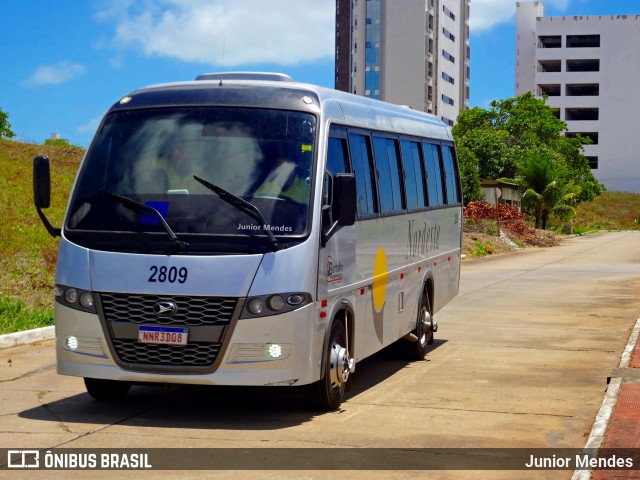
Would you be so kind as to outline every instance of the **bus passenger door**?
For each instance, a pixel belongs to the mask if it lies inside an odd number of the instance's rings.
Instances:
[[[324,174],[323,189],[322,222],[323,244],[319,253],[319,262],[318,295],[320,300],[327,300],[329,307],[340,298],[351,297],[354,289],[350,287],[355,283],[355,225],[339,228],[326,239],[327,234],[335,222],[338,211],[337,204],[340,200],[334,191],[336,175],[349,172],[348,163],[346,137],[346,130],[342,127],[332,126],[328,144],[326,168]],[[353,356],[352,345],[349,345],[351,353]],[[349,336],[353,338],[352,331]]]

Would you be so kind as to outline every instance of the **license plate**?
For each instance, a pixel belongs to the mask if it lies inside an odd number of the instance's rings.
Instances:
[[[180,327],[167,327],[145,326],[140,326],[138,334],[138,342],[149,344],[176,345],[187,345],[188,329]]]

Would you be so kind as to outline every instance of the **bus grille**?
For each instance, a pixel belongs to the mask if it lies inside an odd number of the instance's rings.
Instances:
[[[148,324],[189,326],[208,326],[229,324],[237,302],[236,298],[201,297],[179,296],[172,297],[168,296],[102,293],[100,297],[104,316],[107,322],[114,322],[123,321],[131,323],[150,325]],[[153,307],[159,300],[170,300],[176,303],[179,311],[170,317],[163,317],[156,314]]]
[[[229,325],[233,317],[238,302],[236,298],[205,297],[110,293],[100,293],[100,314],[110,333],[114,352],[120,362],[127,364],[147,365],[161,369],[168,367],[190,367],[198,371],[208,367],[212,367],[216,360]],[[144,326],[155,325],[188,327],[190,333],[198,329],[215,329],[210,341],[197,340],[191,341],[186,345],[165,345],[141,343],[137,341],[139,324]],[[170,316],[157,315],[153,307],[160,301],[170,301],[177,305],[177,312]]]
[[[113,344],[121,361],[129,363],[155,365],[168,365],[182,367],[208,366],[214,363],[220,349],[220,344],[212,344],[194,343],[183,346],[175,346],[144,344],[139,343],[134,340],[120,340],[114,339]]]

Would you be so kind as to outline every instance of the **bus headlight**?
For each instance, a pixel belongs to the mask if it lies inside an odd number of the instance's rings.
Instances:
[[[84,292],[79,296],[79,301],[80,305],[87,309],[92,309],[94,306],[94,301],[93,294],[90,292]]]
[[[304,295],[300,294],[294,294],[287,297],[287,302],[289,305],[296,306],[296,307],[302,304],[305,300],[305,299]]]
[[[282,310],[285,305],[285,301],[283,297],[279,295],[273,295],[268,299],[268,303],[269,307],[271,310],[278,311]]]
[[[64,298],[66,302],[72,304],[76,302],[78,297],[78,295],[77,290],[73,288],[70,288],[66,290],[64,294]]]
[[[311,295],[307,293],[292,292],[294,293],[281,293],[261,296],[249,297],[242,314],[240,318],[251,318],[274,315],[293,311],[306,305],[311,303],[312,299]]]
[[[93,313],[97,313],[95,305],[95,300],[93,292],[63,285],[56,285],[54,289],[55,300],[61,304],[74,309]]]
[[[248,311],[254,315],[260,315],[263,313],[264,309],[265,306],[263,301],[259,298],[254,298],[249,301],[248,306]]]

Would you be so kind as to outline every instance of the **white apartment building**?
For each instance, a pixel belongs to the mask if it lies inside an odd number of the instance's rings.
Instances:
[[[460,111],[468,108],[469,96],[469,0],[336,0],[336,89],[412,107],[438,116],[452,126]]]
[[[585,154],[595,177],[611,191],[640,192],[640,90],[637,85],[640,72],[640,14],[601,16],[544,16],[543,2],[516,2],[516,96],[531,90],[537,97],[548,96],[547,103],[558,110],[559,118],[567,122],[567,135],[580,134],[591,138],[593,143],[585,147]]]

